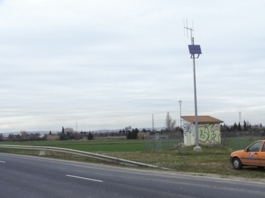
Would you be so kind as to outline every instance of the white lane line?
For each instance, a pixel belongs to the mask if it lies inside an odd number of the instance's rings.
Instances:
[[[102,180],[98,180],[89,178],[82,177],[71,175],[65,175],[68,177],[76,178],[86,180],[97,182],[104,182]]]
[[[0,161],[0,163],[7,163],[4,161]]]

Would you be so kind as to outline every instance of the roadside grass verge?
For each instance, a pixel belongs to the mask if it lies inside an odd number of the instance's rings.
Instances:
[[[170,169],[173,171],[180,172],[202,174],[216,174],[225,177],[237,177],[253,179],[263,179],[265,176],[265,169],[259,169],[255,167],[245,167],[241,170],[234,170],[229,161],[229,157],[232,149],[226,147],[218,146],[210,147],[206,146],[202,146],[202,152],[194,152],[192,147],[186,147],[181,149],[163,150],[158,152],[150,151],[144,151],[144,144],[142,140],[94,140],[92,141],[57,141],[15,142],[4,142],[4,144],[29,145],[32,146],[49,146],[73,149],[91,152],[134,161],[150,164]],[[87,162],[98,163],[100,161],[94,159],[62,153],[46,151],[46,157]],[[12,149],[0,148],[0,152],[22,154],[38,156],[40,151],[17,149]]]

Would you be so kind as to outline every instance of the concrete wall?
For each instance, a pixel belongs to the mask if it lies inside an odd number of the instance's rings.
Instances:
[[[210,124],[206,124],[200,125],[198,127],[199,139],[199,143],[202,144],[217,144],[221,143],[221,139],[220,124],[216,124],[208,123]],[[184,145],[187,146],[194,145],[196,144],[195,133],[195,125],[192,123],[185,121],[184,122],[183,126],[184,136]]]

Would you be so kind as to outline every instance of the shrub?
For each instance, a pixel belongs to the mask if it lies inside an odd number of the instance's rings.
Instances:
[[[90,131],[87,136],[88,141],[89,140],[93,140],[93,138],[94,138],[92,133]]]

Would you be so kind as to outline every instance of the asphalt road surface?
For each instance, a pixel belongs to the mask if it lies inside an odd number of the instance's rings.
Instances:
[[[167,198],[174,197],[183,197],[187,198],[192,197],[226,198],[230,197],[237,198],[253,197],[258,198],[265,198],[265,184],[256,182],[251,182],[207,177],[203,176],[191,176],[180,174],[157,171],[148,171],[108,166],[104,165],[73,162],[35,157],[6,154],[0,153],[0,198],[7,198],[72,198],[94,197],[105,198],[117,198],[144,197],[148,198],[155,197]]]

